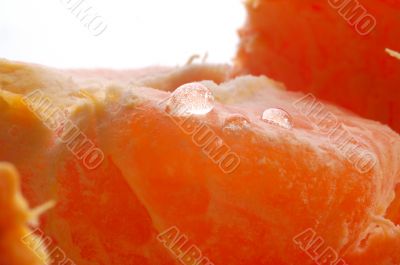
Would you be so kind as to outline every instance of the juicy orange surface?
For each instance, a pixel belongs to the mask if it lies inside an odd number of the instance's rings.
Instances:
[[[400,61],[386,53],[386,48],[396,51],[400,51],[400,18],[399,14],[400,2],[387,0],[334,1],[302,0],[283,1],[263,0],[247,0],[248,19],[246,25],[240,30],[241,42],[237,60],[237,70],[242,73],[263,74],[282,82],[291,90],[311,92],[318,97],[340,105],[363,116],[390,125],[394,130],[400,131]],[[370,16],[370,22],[376,21],[376,27],[368,27],[365,15]],[[364,21],[367,26],[361,31]]]
[[[304,94],[285,91],[279,84],[267,78],[246,76],[227,81],[229,66],[194,65],[173,69],[148,69],[144,71],[63,71],[25,64],[2,61],[0,65],[0,84],[3,90],[0,96],[0,160],[12,162],[21,172],[23,192],[33,207],[53,199],[57,206],[42,216],[40,228],[52,239],[51,251],[56,245],[65,252],[65,256],[76,264],[99,265],[168,265],[181,264],[179,260],[192,243],[200,250],[204,261],[200,265],[224,264],[237,265],[265,265],[314,264],[313,259],[329,248],[336,253],[338,262],[357,265],[400,264],[400,228],[396,224],[400,217],[395,189],[400,180],[400,136],[385,126],[356,116],[326,103],[320,103],[337,118],[339,124],[358,139],[376,158],[376,163],[368,172],[360,172],[330,141],[330,136],[322,131],[295,106]],[[94,169],[88,169],[21,100],[25,96],[39,88],[55,104],[65,110],[69,119],[104,152],[104,161]],[[212,91],[216,100],[215,107],[210,113],[183,119],[169,115],[163,103],[175,88],[185,83],[202,80],[214,80],[201,83]],[[260,116],[267,108],[281,108],[290,114],[293,128],[288,129],[263,121]],[[212,149],[225,144],[241,160],[236,168],[222,167]],[[226,121],[236,115],[247,117],[249,125],[238,128],[226,126]],[[173,246],[179,235],[166,233],[173,226],[189,239],[187,244]],[[200,128],[219,138],[213,145],[204,144]],[[319,248],[307,236],[307,231],[312,231],[324,241]],[[196,264],[187,260],[186,265]]]

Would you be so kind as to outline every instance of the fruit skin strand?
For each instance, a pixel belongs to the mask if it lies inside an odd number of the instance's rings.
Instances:
[[[0,162],[0,245],[0,265],[45,265],[49,261],[47,252],[43,245],[41,245],[38,239],[28,227],[29,223],[35,223],[34,217],[29,208],[27,203],[21,194],[20,189],[19,176],[14,166],[10,163]]]
[[[400,18],[399,14],[400,6],[399,1],[381,0],[369,0],[357,1],[377,20],[377,25],[369,35],[361,35],[340,15],[338,11],[330,6],[329,1],[299,0],[274,1],[268,0],[247,1],[248,18],[245,25],[240,31],[241,42],[236,59],[236,72],[257,75],[264,75],[277,80],[283,82],[288,89],[297,91],[310,92],[319,98],[335,103],[367,118],[380,121],[400,133],[400,61],[386,53],[386,47],[395,51],[400,51]]]

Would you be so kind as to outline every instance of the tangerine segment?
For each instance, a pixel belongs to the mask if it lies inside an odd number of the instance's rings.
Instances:
[[[248,73],[256,75],[264,74],[282,82],[291,90],[310,92],[321,98],[342,106],[363,116],[387,124],[399,132],[400,128],[400,89],[400,61],[387,53],[387,48],[393,51],[400,51],[400,42],[398,36],[400,32],[400,18],[397,13],[400,8],[399,2],[388,0],[334,1],[297,0],[291,1],[251,0],[247,2],[248,17],[246,25],[240,30],[241,42],[237,58],[236,70],[241,73]]]
[[[24,194],[33,206],[51,200],[58,204],[41,218],[41,228],[65,253],[66,257],[77,264],[132,264],[167,265],[178,264],[192,245],[201,250],[201,257],[215,264],[308,264],[323,251],[330,248],[336,252],[338,263],[345,259],[350,264],[385,264],[390,257],[392,264],[399,264],[398,228],[393,224],[400,216],[395,210],[395,188],[400,180],[400,136],[382,124],[361,118],[339,108],[318,100],[311,95],[285,91],[279,84],[265,77],[244,76],[228,81],[229,67],[203,65],[156,71],[140,77],[127,75],[121,76],[110,70],[109,77],[104,79],[105,72],[89,71],[76,72],[56,70],[21,63],[1,62],[1,76],[3,110],[0,115],[0,140],[5,148],[0,148],[0,160],[10,161],[20,169]],[[197,81],[210,90],[215,100],[211,111],[202,115],[179,116],[166,110],[174,87]],[[55,128],[19,100],[38,89],[38,83],[45,97],[65,112],[64,123],[58,121]],[[157,237],[172,227],[187,237],[187,244],[163,244]],[[88,168],[85,146],[97,147],[105,155],[97,167]],[[290,126],[281,126],[282,122],[271,122],[276,115],[262,116],[267,109],[281,110]],[[72,127],[73,123],[86,138],[80,142],[65,140]],[[323,247],[315,248],[312,239],[322,240]],[[298,237],[310,230],[315,237]],[[13,125],[18,125],[11,135],[5,132]],[[20,72],[35,73],[25,77]],[[18,80],[18,87],[14,84],[9,80]],[[49,119],[54,126],[54,116]],[[382,248],[372,248],[382,243]]]

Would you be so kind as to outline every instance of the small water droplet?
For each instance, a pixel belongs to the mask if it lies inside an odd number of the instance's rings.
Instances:
[[[211,92],[207,87],[200,83],[189,83],[181,86],[176,89],[172,94],[167,104],[167,112],[173,115],[180,116],[199,115],[203,115],[209,113],[213,109],[214,105],[214,98]]]
[[[228,117],[227,117],[224,123],[224,131],[234,131],[243,129],[249,127],[250,122],[248,118],[240,114],[234,114]]]
[[[292,127],[292,119],[289,113],[288,114],[285,110],[278,108],[269,108],[263,112],[262,119],[263,120],[268,123],[280,126],[287,129],[291,129]]]

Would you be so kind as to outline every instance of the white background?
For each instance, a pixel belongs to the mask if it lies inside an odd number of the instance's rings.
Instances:
[[[243,25],[245,18],[245,10],[241,0],[85,0],[98,14],[102,16],[108,26],[104,33],[97,37],[93,36],[90,32],[67,8],[63,0],[0,0],[0,57],[8,59],[38,63],[58,67],[95,67],[134,68],[152,65],[168,65],[172,66],[184,64],[191,55],[196,54],[202,55],[208,52],[208,62],[230,63],[235,54],[238,42],[237,29]]]

